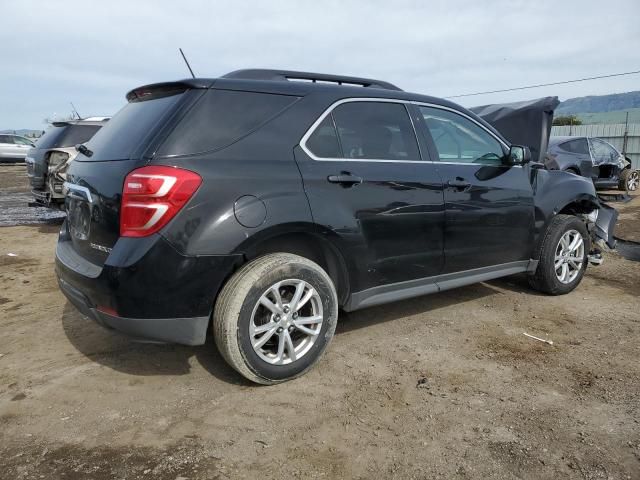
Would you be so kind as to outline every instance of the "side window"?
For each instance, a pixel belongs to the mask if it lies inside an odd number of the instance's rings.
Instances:
[[[605,163],[609,163],[614,161],[617,159],[618,155],[617,151],[604,141],[597,139],[591,139],[591,146],[593,158],[595,164]]]
[[[336,131],[334,127],[332,116],[330,113],[317,127],[307,141],[305,146],[316,156],[322,158],[338,158],[342,156]]]
[[[13,144],[13,137],[12,137],[8,135],[0,135],[0,143],[9,144]]]
[[[505,157],[505,153],[500,142],[485,130],[467,118],[451,111],[430,107],[419,107],[427,128],[436,146],[440,161],[460,163],[473,163],[491,165],[502,165]]]
[[[587,142],[585,138],[580,138],[574,140],[568,141],[559,145],[560,148],[570,153],[579,154],[589,154]]]
[[[416,161],[420,160],[417,142],[413,128],[404,104],[398,103],[365,101],[367,102],[349,102],[337,106],[332,112],[335,121],[344,158],[351,159],[392,160]]]
[[[169,136],[157,154],[161,156],[167,156],[191,154],[222,149],[258,128],[273,118],[296,101],[299,97],[255,92],[210,89],[199,99],[197,104],[188,112]]]

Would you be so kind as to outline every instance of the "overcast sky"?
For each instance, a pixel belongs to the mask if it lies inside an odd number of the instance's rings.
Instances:
[[[183,47],[198,77],[215,77],[239,68],[264,67],[343,74],[384,79],[408,91],[444,96],[536,84],[640,69],[640,0],[578,1],[329,1],[238,1],[92,0],[40,1],[16,0],[2,2],[0,82],[0,129],[45,128],[44,117],[69,115],[71,100],[82,116],[114,114],[124,103],[125,92],[142,84],[183,78],[189,75],[177,49]],[[456,99],[466,106],[522,100],[549,95],[565,98],[640,90],[640,74],[568,85]]]

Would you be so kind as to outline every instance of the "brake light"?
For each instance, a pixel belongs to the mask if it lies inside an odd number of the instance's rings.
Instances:
[[[187,202],[200,186],[202,180],[199,175],[191,171],[178,168],[163,166],[147,166],[132,171],[125,177],[120,216],[120,235],[124,237],[145,237],[158,231],[168,223]]]

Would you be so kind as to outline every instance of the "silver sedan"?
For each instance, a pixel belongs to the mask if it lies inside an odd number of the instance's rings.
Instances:
[[[22,162],[24,161],[28,151],[36,145],[25,137],[11,134],[0,134],[0,162]]]

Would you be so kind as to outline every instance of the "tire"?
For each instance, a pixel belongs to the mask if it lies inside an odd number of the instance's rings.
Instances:
[[[560,214],[553,218],[534,254],[534,259],[540,261],[534,274],[529,277],[529,283],[533,289],[552,295],[560,295],[569,293],[578,286],[584,275],[588,260],[587,256],[590,250],[590,239],[584,222],[576,216]],[[576,232],[582,239],[582,259],[579,263],[570,258],[579,258],[581,252],[567,253],[570,249],[560,246],[561,239],[575,239],[578,235],[571,235],[570,232]],[[569,273],[562,281],[561,277],[565,271],[563,266],[556,270],[556,262],[566,264]],[[565,260],[556,258],[558,251]],[[579,268],[575,269],[577,264]]]
[[[639,188],[640,184],[640,171],[627,168],[622,171],[620,175],[619,182],[619,189],[630,192],[635,191]]]
[[[296,255],[284,253],[275,253],[260,257],[248,263],[232,276],[222,289],[215,306],[213,320],[213,332],[218,349],[229,365],[246,378],[256,383],[270,385],[290,380],[304,374],[318,362],[334,334],[338,316],[338,303],[336,291],[331,279],[322,268],[310,260]],[[294,305],[295,297],[299,287],[301,292],[297,304],[305,304],[297,310]],[[268,337],[263,346],[253,346]],[[322,320],[314,324],[310,321],[318,318]],[[275,293],[281,296],[279,306]]]

